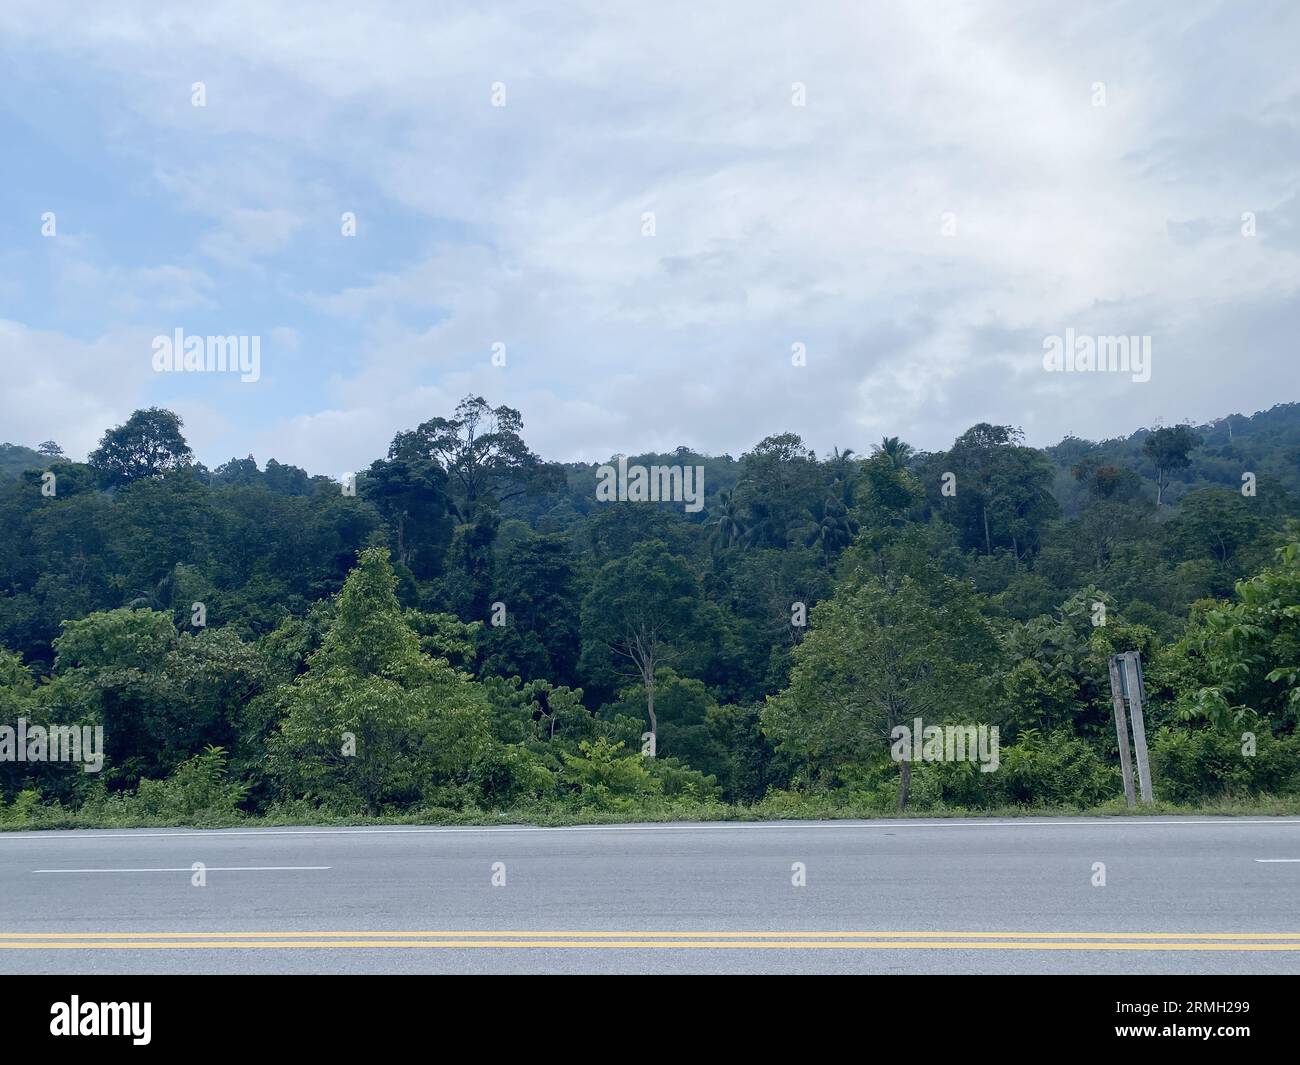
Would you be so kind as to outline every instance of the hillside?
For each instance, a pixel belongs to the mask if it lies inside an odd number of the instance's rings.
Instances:
[[[1015,427],[976,424],[941,452],[918,452],[892,437],[863,454],[815,455],[791,432],[765,437],[738,458],[690,453],[635,456],[609,469],[549,463],[528,449],[519,412],[468,396],[453,413],[395,433],[391,448],[347,485],[249,456],[209,470],[194,463],[178,416],[154,407],[107,431],[90,463],[72,463],[9,444],[0,501],[0,706],[34,719],[102,722],[109,747],[102,777],[72,777],[56,768],[0,764],[0,798],[27,790],[74,808],[197,779],[228,781],[230,809],[267,813],[293,802],[342,813],[515,808],[682,809],[717,803],[889,809],[899,776],[881,736],[915,716],[997,725],[1010,773],[967,775],[963,766],[923,765],[902,779],[901,798],[923,806],[1095,805],[1115,795],[1114,739],[1105,661],[1113,650],[1139,650],[1147,662],[1148,724],[1166,798],[1190,803],[1211,795],[1300,793],[1295,617],[1300,611],[1296,403],[1210,426],[1141,430],[1126,439],[1027,448]],[[703,494],[642,504],[639,485],[655,466],[703,467]],[[331,752],[340,733],[369,737],[365,760],[340,762]],[[1267,755],[1244,762],[1234,754],[1233,730],[1257,733]],[[44,495],[34,468],[54,473],[57,492]],[[655,493],[699,483],[657,479]]]

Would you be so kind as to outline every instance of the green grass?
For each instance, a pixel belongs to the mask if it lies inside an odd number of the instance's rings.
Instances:
[[[1121,799],[1092,807],[1016,806],[974,809],[946,806],[910,810],[902,815],[875,807],[849,805],[811,797],[799,802],[761,802],[748,807],[712,803],[690,804],[638,804],[609,809],[557,806],[494,811],[427,808],[376,816],[334,813],[301,805],[273,809],[263,816],[217,812],[179,817],[139,816],[126,811],[74,811],[55,806],[0,807],[0,830],[34,830],[179,827],[194,828],[401,825],[467,826],[508,825],[558,826],[644,822],[665,823],[677,821],[870,820],[902,817],[907,819],[1057,817],[1101,816],[1108,817],[1178,815],[1227,816],[1300,816],[1300,796],[1222,797],[1193,805],[1163,802],[1127,809]]]

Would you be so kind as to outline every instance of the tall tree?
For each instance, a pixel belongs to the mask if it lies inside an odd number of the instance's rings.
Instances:
[[[756,546],[787,547],[796,531],[806,519],[806,512],[824,492],[815,453],[806,447],[801,437],[791,432],[766,437],[742,458],[743,472],[734,494],[738,502],[747,508],[749,516],[749,541]]]
[[[941,512],[953,518],[962,531],[964,548],[980,548],[990,556],[998,548],[1010,550],[1017,561],[1036,552],[1042,526],[1057,515],[1058,507],[1050,489],[1055,475],[1050,462],[1040,451],[1022,445],[1023,433],[1017,428],[980,423],[960,435],[949,452],[931,456],[930,490],[937,495]],[[955,496],[940,495],[940,474],[955,474]]]
[[[639,544],[628,556],[606,563],[596,576],[582,607],[582,630],[584,645],[584,662],[595,671],[609,670],[618,675],[636,677],[644,687],[651,736],[658,736],[655,703],[657,670],[681,650],[673,645],[686,635],[700,605],[698,583],[683,557],[670,554],[664,543],[652,541]]]
[[[803,542],[805,546],[820,550],[825,564],[829,567],[834,556],[849,545],[858,531],[859,525],[842,501],[833,497],[829,497],[809,508],[808,515],[809,519],[803,530]]]
[[[397,433],[388,451],[389,459],[436,461],[448,475],[461,522],[470,522],[480,505],[500,503],[525,494],[552,491],[562,483],[562,472],[553,464],[543,463],[526,445],[522,437],[523,420],[519,411],[506,406],[490,407],[482,397],[468,396],[458,404],[453,418],[433,418],[412,430]]]
[[[408,802],[434,793],[439,786],[465,784],[475,762],[491,748],[491,712],[483,692],[445,662],[421,654],[417,635],[407,622],[394,594],[396,579],[383,548],[364,550],[337,599],[335,613],[319,649],[310,658],[308,668],[285,693],[285,711],[281,731],[269,744],[274,772],[292,796],[330,802],[350,799],[371,814],[394,802]]]
[[[565,684],[574,683],[580,647],[580,615],[582,595],[570,539],[560,534],[530,535],[509,547],[496,568],[493,596],[504,605],[504,626],[487,625],[483,631],[484,671],[506,676],[518,675],[525,681],[544,678]]]
[[[740,506],[734,498],[731,490],[722,490],[718,495],[716,504],[712,511],[713,515],[708,524],[714,528],[713,541],[716,547],[725,550],[742,543],[746,532],[744,517]]]
[[[1189,452],[1201,443],[1201,438],[1187,424],[1157,429],[1149,434],[1143,444],[1143,450],[1157,470],[1157,507],[1163,505],[1163,494],[1169,483],[1172,471],[1186,468],[1190,465]]]
[[[102,438],[98,447],[89,457],[89,464],[111,485],[126,484],[141,478],[158,476],[187,465],[192,461],[192,451],[182,435],[183,420],[173,412],[157,407],[134,411],[126,423],[108,431]]]
[[[985,679],[992,674],[997,652],[994,637],[970,585],[944,577],[932,577],[925,585],[905,575],[896,585],[872,578],[861,584],[847,585],[813,611],[811,631],[793,651],[794,662],[789,688],[768,701],[762,713],[763,729],[780,749],[813,761],[862,763],[879,760],[887,749],[895,726],[910,725],[918,717],[937,725],[986,720]],[[911,775],[910,760],[900,762],[898,809],[906,807]]]
[[[392,531],[397,560],[419,579],[431,579],[441,572],[443,558],[452,535],[446,473],[430,459],[396,459],[374,461],[360,480],[359,487],[362,496],[374,504]]]
[[[893,437],[883,437],[881,443],[873,446],[873,455],[880,455],[885,457],[895,469],[903,469],[914,453],[913,447],[897,437]]]

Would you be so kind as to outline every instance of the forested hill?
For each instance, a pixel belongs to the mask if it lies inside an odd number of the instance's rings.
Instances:
[[[1253,415],[1232,414],[1190,428],[1203,442],[1191,455],[1191,465],[1177,475],[1171,498],[1176,499],[1193,488],[1216,485],[1239,486],[1241,469],[1248,468],[1274,479],[1291,495],[1300,495],[1300,403],[1283,403]],[[1143,443],[1153,430],[1142,427],[1129,436],[1096,442],[1071,435],[1044,450],[1061,472],[1067,474],[1083,458],[1132,469],[1154,485],[1156,469],[1143,452]],[[734,487],[740,476],[740,462],[729,455],[713,457],[682,448],[674,453],[646,453],[629,459],[643,464],[692,462],[706,465],[706,489],[712,496]],[[45,443],[46,453],[14,443],[0,443],[0,478],[16,476],[25,471],[43,469],[57,445]],[[575,511],[585,514],[594,498],[595,475],[591,464],[564,463],[569,472]],[[267,482],[273,489],[301,493],[310,479],[304,472],[272,462]],[[302,474],[292,485],[275,479],[275,467]],[[232,474],[249,469],[248,460],[233,460],[220,468]],[[1064,493],[1063,506],[1073,502],[1080,491]]]
[[[0,478],[6,479],[20,475],[23,471],[43,469],[48,460],[59,455],[47,456],[34,449],[10,443],[0,443]]]
[[[1147,662],[1151,729],[1167,796],[1184,801],[1227,791],[1300,794],[1300,548],[1300,404],[1197,426],[1158,427],[1097,444],[1071,437],[1044,451],[1025,446],[1017,428],[980,423],[940,452],[918,452],[898,438],[817,456],[792,432],[766,436],[738,458],[676,453],[628,457],[630,466],[702,467],[702,495],[651,504],[601,495],[610,471],[550,462],[530,451],[520,413],[470,396],[453,411],[395,432],[390,449],[347,484],[252,456],[209,469],[195,462],[176,414],[153,407],[108,430],[85,464],[64,459],[56,442],[0,446],[0,718],[103,723],[109,751],[102,777],[0,761],[0,799],[82,806],[147,798],[155,780],[251,813],[298,803],[342,813],[722,802],[888,804],[898,774],[886,741],[898,715],[998,724],[1013,772],[968,775],[949,766],[917,767],[913,802],[971,806],[1106,802],[1116,791],[1105,660],[1111,650],[1141,650]],[[1266,747],[1243,763],[1231,733],[1248,725]],[[364,751],[338,759],[337,737],[365,736]],[[653,733],[658,758],[642,759],[643,733]]]
[[[1189,453],[1190,465],[1175,476],[1168,498],[1174,501],[1197,487],[1220,486],[1240,488],[1243,469],[1274,481],[1291,496],[1300,496],[1300,403],[1284,403],[1250,416],[1231,414],[1206,424],[1189,427],[1202,443]],[[1061,471],[1066,473],[1086,456],[1095,462],[1136,470],[1153,490],[1157,470],[1143,446],[1153,430],[1141,429],[1129,436],[1096,443],[1072,436],[1045,450]]]

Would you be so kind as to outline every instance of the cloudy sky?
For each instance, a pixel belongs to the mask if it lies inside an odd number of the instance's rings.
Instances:
[[[886,433],[935,449],[978,420],[1022,425],[1031,443],[1125,434],[1142,425],[1249,412],[1299,398],[1300,276],[1300,6],[1293,3],[740,3],[443,4],[337,3],[73,4],[5,0],[0,15],[0,439],[32,445],[51,437],[78,458],[137,407],[160,404],[180,412],[199,458],[211,465],[252,452],[338,476],[381,456],[394,432],[451,410],[467,392],[522,409],[528,442],[547,458],[585,460],[681,445],[738,455],[770,432],[797,431],[815,448],[866,447]],[[152,339],[175,333],[261,337],[261,379],[153,372]],[[1065,333],[1151,336],[1151,381],[1116,373],[1047,373],[1044,338]],[[356,215],[356,236],[342,235],[344,212]]]

